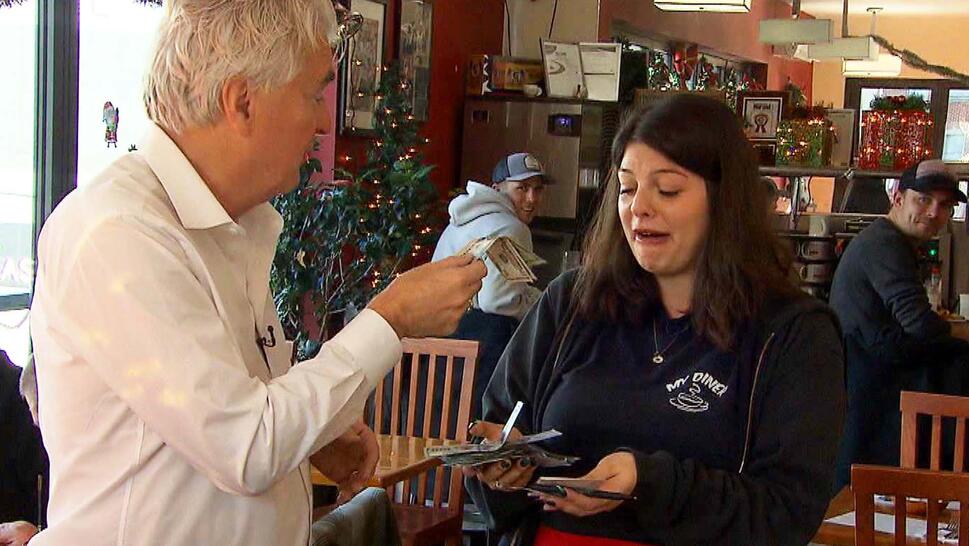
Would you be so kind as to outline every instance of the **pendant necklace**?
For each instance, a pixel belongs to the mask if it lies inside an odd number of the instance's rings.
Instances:
[[[652,358],[653,363],[658,365],[663,363],[665,360],[664,353],[666,353],[681,334],[686,331],[689,326],[689,321],[683,328],[676,332],[664,348],[660,349],[657,330],[657,322],[654,317],[653,324],[653,332],[655,352]]]

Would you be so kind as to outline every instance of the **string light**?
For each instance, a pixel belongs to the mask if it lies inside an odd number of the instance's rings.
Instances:
[[[859,158],[859,167],[869,169],[885,168],[901,170],[931,155],[930,143],[931,131],[934,121],[925,109],[924,102],[912,97],[897,96],[876,99],[882,109],[868,111],[863,113],[862,134],[862,151]]]

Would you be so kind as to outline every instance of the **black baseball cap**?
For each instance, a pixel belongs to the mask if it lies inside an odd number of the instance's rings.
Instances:
[[[943,161],[936,159],[922,161],[915,165],[905,170],[899,182],[899,190],[911,189],[923,193],[934,191],[947,191],[951,193],[956,201],[966,203],[967,195],[959,189],[958,179],[955,175]]]

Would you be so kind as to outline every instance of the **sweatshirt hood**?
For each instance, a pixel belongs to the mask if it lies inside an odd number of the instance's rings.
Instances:
[[[459,226],[467,224],[484,216],[492,214],[511,214],[517,217],[511,200],[507,197],[491,187],[470,180],[467,184],[467,194],[461,195],[452,200],[448,208],[451,223]]]

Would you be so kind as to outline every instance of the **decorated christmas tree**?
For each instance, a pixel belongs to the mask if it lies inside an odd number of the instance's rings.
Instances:
[[[428,212],[437,195],[428,177],[434,166],[424,165],[419,146],[429,142],[418,134],[420,124],[412,114],[408,90],[411,82],[402,79],[399,67],[396,63],[385,70],[376,97],[374,130],[377,136],[368,148],[366,165],[356,178],[369,213],[362,216],[360,222],[359,259],[372,266],[367,284],[357,287],[355,301],[362,304],[380,290],[413,261],[430,241],[432,230],[428,224]]]
[[[431,241],[433,231],[429,224],[429,210],[436,199],[436,193],[428,178],[433,166],[424,165],[419,148],[428,141],[418,135],[419,124],[412,114],[406,91],[411,83],[401,79],[397,65],[385,69],[375,100],[375,137],[369,146],[366,165],[356,174],[343,169],[336,169],[337,184],[320,185],[312,181],[312,175],[322,167],[317,159],[309,158],[302,168],[297,189],[274,200],[274,205],[283,217],[284,225],[274,261],[271,281],[276,303],[287,337],[296,340],[299,359],[308,358],[318,350],[320,341],[310,327],[313,322],[322,326],[322,338],[326,340],[340,324],[332,324],[334,317],[343,318],[364,307],[371,298],[404,270],[412,266]]]

